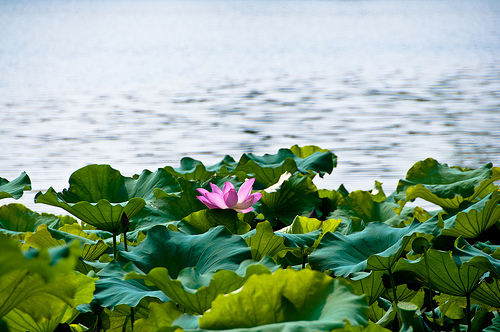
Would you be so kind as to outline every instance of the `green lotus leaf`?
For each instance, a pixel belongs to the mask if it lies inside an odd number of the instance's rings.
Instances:
[[[121,225],[121,218],[123,213],[131,217],[141,210],[146,204],[143,198],[136,197],[121,203],[112,203],[106,199],[101,199],[95,203],[87,201],[80,201],[76,203],[69,203],[63,200],[61,195],[55,192],[53,188],[51,188],[44,194],[38,193],[35,199],[36,203],[42,203],[62,208],[76,217],[87,223],[100,229],[114,233],[119,232]]]
[[[67,243],[71,241],[76,240],[83,245],[81,257],[77,263],[75,269],[80,272],[86,274],[91,270],[96,272],[100,269],[87,264],[96,260],[111,247],[103,241],[96,233],[89,233],[85,232],[82,226],[77,223],[64,225],[57,230],[47,228],[47,230],[53,238]]]
[[[468,243],[464,239],[460,237],[455,242],[455,246],[452,251],[454,259],[458,264],[463,264],[461,263],[467,262],[479,268],[485,269],[491,272],[496,278],[500,278],[500,260],[495,258],[480,250],[472,246]]]
[[[99,278],[95,284],[94,302],[105,308],[112,310],[117,306],[122,305],[127,305],[131,307],[136,307],[145,297],[153,298],[157,298],[162,301],[168,301],[169,299],[165,294],[153,286],[147,286],[142,280],[122,280],[125,276],[134,269],[141,271],[132,265],[125,265],[121,262],[115,260],[110,263],[98,273]]]
[[[235,168],[237,164],[235,160],[231,156],[226,155],[221,162],[211,166],[206,166],[200,161],[187,157],[181,159],[179,168],[174,168],[170,166],[166,166],[165,169],[172,174],[177,177],[182,177],[188,180],[202,181],[206,181],[213,177],[216,173],[220,175],[228,175]]]
[[[35,321],[39,321],[44,318],[51,319],[57,317],[66,304],[74,306],[73,298],[76,292],[77,284],[73,273],[59,276],[52,283],[46,283],[40,275],[36,274],[31,274],[26,270],[16,270],[2,277],[0,281],[0,317],[5,315],[12,309],[17,308],[31,316]]]
[[[452,211],[458,209],[463,201],[468,201],[473,202],[475,198],[482,198],[497,188],[491,184],[500,179],[500,167],[494,167],[489,163],[475,170],[451,167],[445,164],[441,164],[431,158],[417,162],[407,173],[405,180],[400,180],[397,187],[398,199],[403,200],[402,204],[420,198],[440,206],[447,211]]]
[[[372,270],[388,270],[394,265],[410,242],[413,236],[419,233],[432,234],[437,231],[437,222],[428,221],[424,223],[413,222],[410,226],[402,228],[393,228],[383,223],[379,223],[375,222],[369,223],[363,231],[355,233],[345,236],[337,232],[325,234],[318,247],[309,257],[309,263],[313,269],[323,271],[329,269],[333,271],[335,275],[345,277],[352,273],[363,271],[367,269]]]
[[[295,159],[297,162],[297,167],[300,173],[306,174],[311,171],[317,173],[322,177],[326,173],[330,174],[337,165],[337,157],[327,149],[322,149],[316,146],[310,145],[308,146],[300,147],[297,145],[293,145],[290,149],[300,160]]]
[[[51,319],[44,319],[39,322],[37,322],[29,315],[18,309],[13,309],[4,316],[3,318],[7,324],[10,332],[24,332],[28,331],[45,332],[51,332],[55,331],[57,327],[62,320],[65,311],[60,309],[60,315]]]
[[[199,201],[196,197],[200,195],[196,189],[202,187],[201,181],[192,181],[181,178],[177,178],[180,188],[180,192],[176,194],[168,193],[161,189],[155,189],[155,196],[157,199],[154,203],[155,208],[162,212],[168,220],[180,220],[186,217],[192,213],[207,208],[204,204]]]
[[[129,306],[125,305],[120,305],[111,310],[105,308],[99,316],[102,322],[102,330],[108,332],[117,332],[132,331],[132,321],[131,317],[132,313]],[[147,318],[149,313],[148,306],[152,300],[150,299],[144,299],[134,308],[133,313],[134,317],[134,321]]]
[[[383,271],[372,271],[368,272],[362,272],[354,273],[351,278],[350,278],[344,280],[348,281],[352,288],[354,293],[358,295],[365,295],[367,299],[368,305],[372,305],[384,292],[386,290],[382,281]]]
[[[220,269],[236,271],[240,268],[240,263],[251,258],[250,249],[242,238],[232,234],[225,228],[221,226],[215,227],[200,235],[190,235],[179,232],[170,231],[165,226],[155,226],[149,230],[146,238],[129,252],[120,251],[116,261],[111,263],[99,272],[100,279],[96,282],[96,289],[95,300],[102,306],[110,308],[119,304],[126,304],[134,307],[144,296],[156,297],[165,302],[166,296],[154,286],[148,286],[141,280],[128,279],[124,280],[125,275],[133,271],[139,274],[147,274],[156,267],[166,268],[171,279],[177,279],[181,271],[186,268],[193,267],[201,274],[213,273]]]
[[[395,210],[401,206],[395,202],[394,193],[387,198],[382,199],[379,191],[377,196],[367,191],[358,190],[358,191],[351,192],[345,197],[339,201],[338,208],[346,212],[348,216],[360,218],[362,220],[366,223],[376,221],[385,223],[391,226],[397,227],[405,222],[410,221],[413,217],[413,208],[407,207],[403,207],[397,214]]]
[[[182,219],[180,223],[177,226],[180,230],[190,234],[201,234],[216,226],[224,226],[233,234],[246,234],[252,227],[247,223],[238,218],[238,214],[236,211],[229,209],[205,209],[200,211],[194,212]]]
[[[196,267],[200,274],[214,272],[219,269],[237,270],[241,262],[247,259],[251,259],[251,253],[245,241],[240,237],[232,234],[225,228],[221,226],[214,227],[205,233],[198,235],[192,235],[171,231],[162,226],[156,226],[149,230],[147,238],[131,251],[120,253],[122,260],[132,262],[142,271],[146,273],[155,267],[163,267],[167,268],[171,277],[175,279],[182,270],[187,267]]]
[[[28,271],[30,275],[35,274],[41,275],[44,281],[51,282],[58,276],[62,274],[66,274],[72,271],[80,254],[79,244],[77,243],[48,249],[32,250],[23,253],[20,249],[17,241],[9,238],[4,235],[0,234],[0,266],[0,278],[7,274],[17,270],[24,270]]]
[[[409,261],[405,259],[401,259],[397,264],[394,271],[403,271],[410,272],[415,275],[418,280],[424,285],[433,289],[450,295],[461,296],[469,295],[478,287],[478,282],[483,275],[488,270],[484,268],[474,266],[471,262],[464,262],[459,265],[455,262],[451,251],[446,252],[433,249],[429,249],[426,254],[428,262],[430,279],[428,278],[424,258],[422,257],[414,261]]]
[[[464,310],[467,305],[466,298],[464,297],[455,296],[443,293],[433,297],[439,307],[441,314],[452,319],[462,319],[465,317]]]
[[[482,303],[497,309],[498,311],[500,308],[500,278],[493,278],[490,283],[485,281],[481,283],[477,289],[471,294],[471,298],[476,300]]]
[[[76,223],[76,220],[68,216],[63,217],[45,213],[40,214],[29,209],[24,205],[16,203],[0,206],[0,232],[11,236],[28,232],[35,232],[39,225],[47,225],[53,228],[58,228],[66,224]]]
[[[45,319],[51,320],[59,316],[62,309],[64,314],[66,305],[75,306],[74,298],[78,285],[75,275],[72,271],[79,253],[77,242],[71,246],[63,246],[47,250],[33,250],[24,254],[20,250],[16,242],[9,239],[0,237],[0,250],[2,254],[0,260],[0,317],[7,315],[12,309],[18,309],[27,314],[37,323]]]
[[[484,332],[496,332],[500,331],[500,316],[497,312],[494,316],[494,317],[492,320],[492,325],[491,325],[482,331]]]
[[[369,321],[367,326],[353,326],[348,323],[347,323],[345,327],[340,329],[335,329],[331,331],[333,332],[388,332],[392,330],[390,330],[385,328],[371,321]]]
[[[59,246],[65,244],[65,241],[61,240],[55,240],[47,229],[47,225],[40,225],[35,233],[28,232],[25,237],[24,243],[21,247],[22,250],[27,250],[31,247],[37,249],[47,248]]]
[[[266,154],[263,156],[256,156],[250,153],[242,155],[237,166],[230,174],[244,174],[243,178],[250,176],[256,178],[256,189],[261,189],[268,187],[276,183],[282,174],[286,172],[293,173],[298,171],[304,174],[318,174],[322,177],[324,173],[330,174],[336,165],[337,157],[328,150],[312,146],[299,147],[296,145],[289,149],[280,149],[277,154],[273,155]],[[261,188],[257,185],[262,184]]]
[[[134,331],[141,332],[158,331],[159,328],[164,327],[170,327],[173,321],[184,313],[176,307],[175,302],[169,301],[164,303],[156,303],[154,302],[150,303],[148,308],[150,311],[149,317],[146,319],[141,319],[137,321],[134,325]]]
[[[226,295],[219,295],[212,304],[211,310],[205,312],[199,319],[199,328],[204,329],[219,330],[245,328],[249,331],[265,330],[270,331],[296,330],[307,331],[330,331],[335,328],[343,328],[348,320],[352,325],[363,325],[367,324],[365,313],[367,306],[364,298],[353,294],[346,284],[338,280],[334,280],[320,272],[309,270],[296,271],[291,269],[284,270],[280,269],[271,274],[252,275],[238,292]],[[179,319],[173,323],[179,323]]]
[[[318,194],[322,202],[321,205],[320,210],[323,216],[325,217],[337,209],[339,201],[343,198],[342,194],[336,190],[318,189]]]
[[[302,258],[302,266],[304,267],[306,263],[306,258],[318,245],[325,234],[329,232],[334,232],[342,220],[329,219],[322,221],[316,218],[312,218],[297,216],[291,225],[275,232],[275,234],[285,239],[284,244],[293,255],[299,258]],[[295,265],[292,260],[289,264]],[[283,252],[282,254],[279,256],[283,256]]]
[[[411,303],[415,305],[419,308],[423,307],[424,303],[425,293],[423,289],[421,288],[417,291],[409,288],[407,284],[396,285],[396,296],[399,302]],[[394,297],[392,288],[390,289],[386,289],[382,295],[383,298],[393,302],[390,303],[394,303]]]
[[[302,216],[309,216],[314,209],[319,210],[321,203],[316,186],[309,177],[297,174],[291,176],[288,180],[284,181],[276,191],[272,192],[262,191],[263,196],[254,206],[256,211],[263,214],[266,220],[269,220],[274,227],[280,224],[290,225],[297,215]]]
[[[167,268],[155,268],[146,275],[142,275],[135,272],[130,273],[124,278],[129,279],[142,279],[154,285],[161,290],[171,299],[182,306],[197,314],[201,314],[210,308],[213,300],[220,294],[227,294],[240,288],[251,275],[258,274],[270,273],[279,267],[268,258],[258,262],[249,260],[242,263],[237,271],[221,270],[214,273],[209,273],[202,275],[198,272],[196,268],[186,268],[181,271],[177,279],[171,279]]]
[[[62,322],[70,323],[81,313],[77,308],[78,306],[91,303],[95,289],[95,282],[97,279],[78,272],[74,273],[76,279],[77,285],[77,290],[74,297],[74,308],[68,307],[62,319]]]
[[[66,203],[75,203],[83,201],[94,203],[104,199],[112,203],[121,203],[129,200],[135,197],[140,197],[149,200],[153,198],[154,190],[158,188],[173,192],[178,191],[178,185],[173,176],[165,170],[161,168],[154,173],[148,170],[144,170],[141,175],[137,175],[133,177],[125,177],[117,170],[108,165],[98,165],[92,164],[79,169],[71,174],[69,181],[69,188],[58,194]]]
[[[154,191],[158,188],[166,192],[174,193],[180,191],[180,187],[175,177],[164,169],[160,168],[153,172],[144,169],[141,174],[132,178],[125,177],[124,179],[127,192],[128,199],[135,197],[141,197],[148,201],[155,200]]]
[[[481,200],[444,221],[444,228],[441,234],[458,237],[461,236],[465,238],[476,238],[487,229],[492,226],[500,220],[500,206],[498,203],[500,200],[500,191],[497,190]]]
[[[320,220],[316,218],[310,218],[301,216],[297,216],[294,220],[291,225],[285,228],[281,229],[279,233],[294,234],[306,234],[321,229],[323,233],[330,232],[334,232],[338,226],[340,224],[341,220],[330,219],[326,220]]]
[[[6,179],[0,177],[0,199],[7,198],[11,198],[18,199],[22,196],[24,191],[31,190],[31,181],[28,175],[23,171],[18,177],[10,182]]]
[[[82,254],[74,269],[82,273],[87,274],[90,270],[97,272],[100,270],[93,266],[89,265],[89,262],[93,262],[103,255],[109,247],[96,233],[91,233],[89,234],[83,231],[82,227],[78,224],[74,224],[70,225],[65,225],[57,230],[48,230],[53,237],[57,239],[62,239],[67,242],[75,239],[82,243]]]
[[[179,189],[179,185],[174,176],[162,168],[153,173],[147,170],[133,178],[122,176],[120,172],[107,165],[88,165],[74,172],[70,177],[69,181],[70,187],[57,194],[52,187],[43,195],[40,191],[35,198],[35,202],[61,207],[83,221],[98,228],[115,233],[119,231],[122,213],[126,213],[129,220],[146,205],[145,200],[154,200],[154,193],[155,189],[176,193]]]
[[[252,259],[257,261],[262,259],[264,256],[268,256],[277,261],[279,254],[291,250],[284,244],[285,238],[274,234],[272,227],[268,221],[257,223],[256,229],[247,233],[243,236],[251,250]]]

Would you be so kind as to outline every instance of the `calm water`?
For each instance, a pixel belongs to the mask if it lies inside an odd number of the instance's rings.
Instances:
[[[12,180],[25,170],[31,176],[34,191],[53,188],[63,190],[72,171],[90,163],[107,163],[128,176],[168,165],[177,166],[181,157],[190,156],[209,164],[217,162],[227,153],[238,159],[243,152],[274,153],[281,147],[312,144],[332,150],[339,158],[339,165],[332,175],[316,183],[323,188],[336,188],[343,182],[348,190],[369,189],[377,179],[389,193],[415,162],[430,156],[450,165],[477,167],[489,161],[500,166],[500,0],[454,0],[417,1],[407,0],[331,1],[159,1],[84,0],[80,1],[0,0],[0,176]],[[29,193],[19,201],[36,210],[54,212],[51,208],[31,203],[33,195]]]

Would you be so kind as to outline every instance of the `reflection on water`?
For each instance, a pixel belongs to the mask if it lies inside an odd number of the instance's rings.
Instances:
[[[336,188],[342,183],[350,190],[367,189],[378,179],[389,193],[415,162],[430,156],[448,164],[478,167],[489,161],[500,166],[500,64],[498,60],[500,41],[494,22],[499,22],[500,4],[495,1],[295,1],[173,1],[159,2],[151,0],[144,2],[129,1],[75,2],[50,1],[46,3],[5,1],[0,4],[0,60],[8,66],[0,66],[0,176],[12,180],[24,170],[30,175],[35,190],[66,188],[70,173],[89,163],[107,163],[128,176],[168,165],[177,166],[182,156],[191,156],[209,164],[218,162],[226,153],[238,158],[243,153],[276,153],[278,148],[311,144],[330,149],[340,158],[333,174],[317,182],[319,187]],[[31,204],[29,194],[20,201],[38,211],[46,211],[46,207]]]

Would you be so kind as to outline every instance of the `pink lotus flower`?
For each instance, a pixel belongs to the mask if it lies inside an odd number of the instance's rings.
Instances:
[[[245,180],[237,193],[232,183],[228,182],[225,183],[222,190],[217,186],[211,183],[212,193],[202,188],[197,189],[202,196],[197,196],[197,198],[209,208],[212,209],[233,209],[238,212],[245,213],[253,211],[252,205],[256,203],[263,195],[260,193],[255,193],[251,194],[252,188],[256,178]]]

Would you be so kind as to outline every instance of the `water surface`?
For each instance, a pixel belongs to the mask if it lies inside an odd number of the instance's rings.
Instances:
[[[181,157],[190,156],[209,164],[218,162],[226,153],[237,159],[242,153],[275,154],[279,148],[310,144],[329,149],[338,156],[339,167],[324,180],[316,181],[319,187],[333,189],[343,183],[348,190],[369,189],[377,179],[389,193],[415,162],[430,156],[450,165],[478,167],[489,161],[500,166],[500,1],[450,1],[373,0],[367,1],[217,1],[213,0],[185,1],[93,1],[25,1],[3,0],[0,6],[0,176],[12,180],[25,170],[31,176],[34,192],[52,186],[58,191],[68,187],[67,180],[73,171],[92,162],[109,164],[127,176],[169,165],[178,166]],[[47,207],[31,204],[32,193],[19,201],[38,211],[46,211]]]

